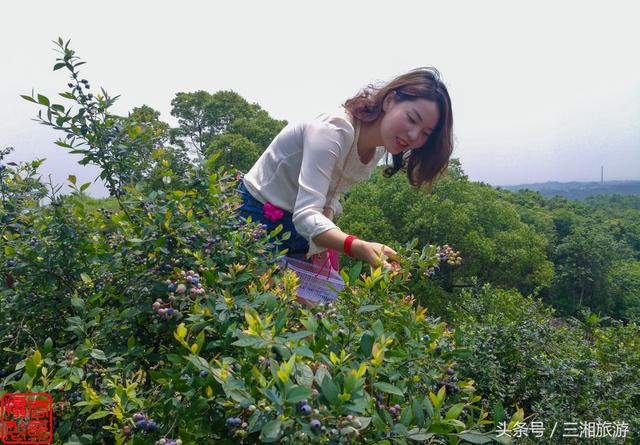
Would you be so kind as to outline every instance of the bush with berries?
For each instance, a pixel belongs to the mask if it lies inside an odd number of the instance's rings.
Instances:
[[[118,208],[93,208],[70,176],[71,195],[57,195],[52,187],[49,206],[26,206],[14,186],[13,202],[24,205],[18,216],[0,227],[4,247],[0,253],[0,272],[5,279],[0,295],[0,392],[50,392],[54,398],[54,442],[71,444],[108,443],[122,444],[305,443],[510,443],[509,437],[496,435],[496,422],[503,421],[512,426],[525,415],[517,406],[507,420],[502,411],[495,418],[476,391],[474,380],[459,377],[457,361],[473,352],[459,345],[459,334],[419,305],[407,289],[408,280],[429,280],[438,270],[440,262],[460,263],[460,255],[448,246],[395,245],[401,259],[393,270],[363,269],[361,262],[340,271],[346,285],[333,304],[309,307],[296,300],[298,277],[280,264],[281,226],[267,234],[260,224],[239,219],[232,211],[239,205],[236,175],[214,165],[216,156],[187,170],[180,178],[151,191],[130,182],[138,138],[149,137],[144,128],[121,135],[109,110],[114,100],[106,94],[89,94],[89,83],[78,79],[80,63],[66,42],[57,41],[62,55],[53,69],[67,68],[72,80],[62,97],[80,108],[72,110],[41,95],[25,97],[45,108],[39,119],[67,134],[58,144],[83,156],[81,162],[98,164]],[[160,155],[154,162],[171,178],[171,164]],[[12,206],[3,201],[3,215]]]

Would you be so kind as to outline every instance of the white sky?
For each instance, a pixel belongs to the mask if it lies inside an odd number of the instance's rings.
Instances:
[[[53,144],[59,134],[31,120],[40,108],[18,97],[34,90],[51,98],[66,89],[67,71],[51,71],[57,54],[51,41],[61,35],[86,63],[80,75],[90,80],[93,91],[102,86],[112,95],[122,95],[113,112],[124,115],[135,106],[146,104],[161,112],[161,118],[174,126],[177,122],[169,115],[171,101],[177,92],[233,90],[267,110],[275,119],[302,120],[335,108],[369,82],[388,79],[418,66],[433,65],[441,71],[452,98],[456,144],[454,153],[471,179],[501,185],[549,181],[600,180],[600,165],[604,166],[606,179],[640,179],[640,29],[632,2],[514,1],[433,2],[429,1],[202,1],[160,2],[156,1],[62,2],[24,0],[3,4],[0,16],[0,43],[3,55],[0,76],[0,147],[15,146],[14,160],[48,159],[40,170],[56,183],[64,183],[68,174],[75,174],[82,183],[96,178],[98,169],[76,165],[78,157]],[[87,190],[94,196],[104,196],[105,190],[97,184]]]

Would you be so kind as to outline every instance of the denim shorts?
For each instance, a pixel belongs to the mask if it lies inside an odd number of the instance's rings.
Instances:
[[[245,219],[250,215],[253,222],[265,224],[267,233],[275,229],[278,225],[282,224],[283,228],[279,235],[277,236],[283,246],[278,246],[279,250],[288,248],[287,256],[305,260],[305,256],[309,249],[308,241],[297,232],[292,221],[292,214],[284,210],[284,216],[276,221],[271,221],[264,215],[263,208],[263,204],[250,194],[244,184],[243,179],[238,180],[238,189],[242,199],[242,204],[234,211],[239,215]],[[282,235],[287,232],[291,233],[289,239],[285,240],[281,240]],[[272,250],[275,250],[275,245]]]

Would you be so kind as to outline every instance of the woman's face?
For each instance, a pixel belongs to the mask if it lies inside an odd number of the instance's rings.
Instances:
[[[388,152],[392,155],[422,147],[438,123],[439,117],[439,111],[436,103],[426,99],[419,99],[403,101],[396,101],[394,90],[388,94],[383,103],[384,114],[380,124],[380,131],[383,143]]]

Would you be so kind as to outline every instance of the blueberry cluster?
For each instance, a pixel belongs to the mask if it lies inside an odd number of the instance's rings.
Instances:
[[[441,387],[445,386],[447,395],[458,393],[460,390],[456,383],[458,379],[455,375],[455,370],[449,367],[444,370],[447,376],[444,380],[439,381],[436,385],[436,393]]]
[[[337,310],[334,305],[330,304],[319,303],[314,307],[319,310],[313,315],[317,318],[321,319],[325,317],[334,318],[337,316]]]
[[[391,415],[399,415],[401,411],[401,407],[399,404],[395,404],[395,405],[389,407],[388,410]]]
[[[182,445],[182,441],[183,440],[179,439],[162,438],[155,442],[155,445]]]
[[[258,239],[264,235],[268,226],[265,224],[259,224],[256,228],[252,230],[252,235],[254,239]]]
[[[450,265],[460,265],[462,262],[462,258],[459,251],[455,251],[448,245],[444,245],[439,249],[438,256],[441,261],[446,261]]]
[[[75,391],[73,392],[71,392],[68,396],[68,400],[71,402],[78,402],[82,401],[83,397],[82,396],[79,392]]]
[[[189,296],[193,301],[200,295],[204,294],[205,290],[201,283],[199,274],[191,270],[187,272],[180,271],[178,280],[168,280],[164,283],[167,285],[167,290],[169,294],[169,299],[172,300],[175,295],[182,295],[186,293],[189,285]],[[185,281],[183,282],[177,282],[179,281]]]
[[[243,420],[239,417],[230,417],[226,419],[226,426],[232,429],[240,427],[243,425]]]
[[[157,423],[152,419],[148,418],[142,413],[138,412],[133,415],[133,419],[135,423],[136,430],[149,431],[155,431],[157,428]]]
[[[158,298],[152,305],[152,309],[157,313],[157,315],[161,321],[167,321],[177,316],[180,313],[172,307],[171,307],[170,303],[164,303],[162,299]]]
[[[302,414],[306,416],[312,415],[313,410],[312,408],[308,403],[306,399],[299,402],[299,409]]]

